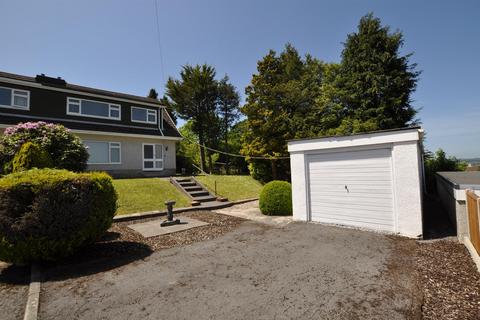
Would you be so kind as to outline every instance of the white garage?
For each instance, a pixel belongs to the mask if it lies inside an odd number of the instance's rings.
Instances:
[[[414,238],[422,236],[422,218],[421,201],[423,181],[423,168],[420,143],[423,130],[416,128],[400,129],[356,135],[289,141],[288,148],[291,158],[293,209],[293,220],[308,221],[356,227],[398,234]]]

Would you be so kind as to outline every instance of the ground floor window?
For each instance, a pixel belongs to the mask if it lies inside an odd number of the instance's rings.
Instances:
[[[121,143],[117,142],[90,141],[85,141],[84,143],[88,150],[89,156],[88,164],[121,164]]]
[[[143,144],[143,170],[149,171],[163,170],[163,144]]]

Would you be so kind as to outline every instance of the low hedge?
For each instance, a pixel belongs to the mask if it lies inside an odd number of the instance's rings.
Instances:
[[[24,263],[43,260],[55,260],[70,255],[77,249],[87,244],[94,242],[111,226],[117,206],[117,195],[112,183],[111,177],[105,173],[74,173],[66,170],[46,169],[33,169],[27,171],[10,174],[0,179],[0,260],[16,263]]]
[[[266,215],[292,215],[292,193],[291,184],[285,181],[271,181],[264,186],[261,192],[259,200],[259,204],[261,212]]]

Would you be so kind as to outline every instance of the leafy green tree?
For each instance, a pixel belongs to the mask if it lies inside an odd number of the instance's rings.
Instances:
[[[166,87],[166,95],[171,105],[181,119],[192,121],[192,131],[198,135],[198,140],[201,145],[214,141],[216,138],[214,134],[219,121],[216,111],[217,105],[217,82],[215,78],[216,73],[214,67],[205,64],[195,66],[185,65],[180,73],[180,79],[169,78]],[[200,168],[205,171],[205,152],[204,148],[200,148]]]
[[[199,148],[197,144],[198,140],[198,136],[193,132],[192,127],[192,122],[187,121],[184,125],[179,128],[179,131],[184,138],[178,145],[177,152],[177,156],[185,157],[185,162],[188,164],[184,166],[189,168],[187,170],[191,171],[190,164],[195,164],[196,166],[200,166]]]
[[[456,158],[457,157],[449,156],[441,149],[439,149],[433,154],[430,152],[425,152],[425,172],[426,184],[428,192],[432,193],[436,193],[435,173],[443,171],[463,171],[467,168],[467,163]]]
[[[200,157],[198,142],[198,136],[192,129],[192,121],[187,121],[183,126],[179,128],[179,131],[184,138],[178,145],[177,152],[177,160],[179,168],[185,168],[189,174],[198,170],[194,167],[199,167],[201,162]],[[219,153],[214,153],[216,154],[212,154],[212,161],[217,161],[219,157]]]
[[[360,132],[405,127],[416,123],[414,118],[417,112],[412,105],[411,95],[414,91],[418,80],[419,72],[415,70],[416,64],[409,61],[412,54],[401,55],[399,51],[404,42],[402,33],[398,31],[391,33],[388,26],[382,26],[380,19],[375,17],[371,13],[361,18],[357,32],[348,35],[342,55],[342,60],[329,95],[328,99],[324,99],[322,108],[328,111],[334,111],[328,115],[330,120],[334,120],[330,128],[326,130],[326,134],[347,134]]]
[[[230,153],[238,155],[241,153],[242,145],[242,137],[245,133],[247,129],[247,122],[245,119],[234,124],[228,132],[228,149]],[[239,174],[248,173],[248,168],[247,163],[243,157],[229,157],[229,164],[237,169]]]
[[[176,126],[177,122],[177,118],[175,112],[172,107],[170,103],[170,102],[166,96],[164,96],[160,99],[158,99],[158,92],[153,88],[151,88],[147,97],[152,99],[159,100],[162,105],[166,107],[166,109],[173,121]]]
[[[164,106],[165,106],[171,118],[175,125],[177,124],[177,117],[176,113],[171,104],[168,98],[164,95],[160,100],[159,98],[160,103]]]
[[[291,139],[308,137],[318,133],[318,124],[317,114],[313,109],[316,100],[320,97],[324,64],[308,55],[303,60],[292,45],[287,44],[284,50],[278,55],[272,49],[257,65],[257,74],[254,74],[250,84],[246,89],[246,104],[240,109],[246,117],[247,130],[244,132],[242,153],[248,157],[250,173],[257,179],[266,181],[274,179],[289,179],[289,159],[276,159],[282,157],[288,157],[287,140]],[[267,157],[271,160],[259,160],[252,157]]]
[[[229,132],[234,123],[239,119],[241,113],[239,107],[240,102],[240,98],[238,93],[233,85],[229,83],[229,78],[226,76],[218,82],[218,112],[221,119],[221,133],[223,137],[223,151],[230,152],[229,144],[228,142]],[[229,169],[229,158],[226,154],[223,157],[226,164],[226,171],[228,175]]]
[[[289,168],[289,160],[279,160],[275,158],[288,156],[286,142],[290,139],[330,135],[346,134],[404,127],[418,124],[411,96],[415,89],[420,72],[416,71],[416,64],[410,62],[411,54],[401,55],[400,50],[404,42],[402,32],[390,32],[389,26],[382,26],[380,19],[369,14],[361,18],[357,32],[348,35],[340,64],[326,64],[308,55],[303,60],[294,48],[288,44],[278,57],[274,51],[270,51],[257,65],[257,71],[246,90],[247,98],[245,106],[241,109],[247,118],[247,129],[243,137],[242,153],[248,156],[249,168],[254,177],[266,180],[288,178]],[[258,160],[253,157],[268,157],[270,161]]]

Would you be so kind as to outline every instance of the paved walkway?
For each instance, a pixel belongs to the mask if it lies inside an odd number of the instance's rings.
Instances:
[[[252,201],[254,202],[249,202],[222,209],[215,210],[213,211],[222,214],[229,215],[246,219],[262,223],[269,225],[281,227],[286,225],[293,221],[291,216],[267,216],[262,214],[259,208],[259,201]]]

